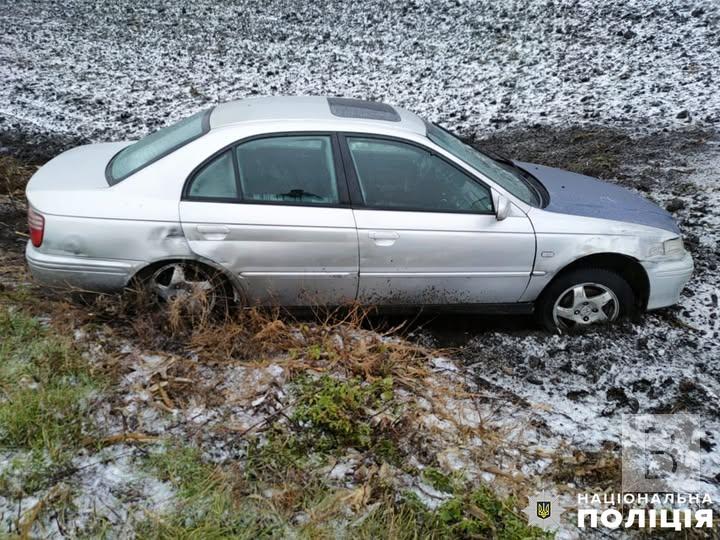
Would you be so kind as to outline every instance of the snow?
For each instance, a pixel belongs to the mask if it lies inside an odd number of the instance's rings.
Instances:
[[[65,478],[52,489],[70,495],[65,505],[72,510],[72,519],[63,521],[61,530],[56,519],[40,519],[33,525],[32,536],[50,538],[76,537],[91,533],[96,527],[112,525],[116,537],[133,537],[133,524],[145,520],[149,514],[160,514],[171,509],[174,498],[174,492],[171,486],[143,472],[138,463],[138,453],[136,449],[123,445],[117,445],[94,454],[79,455],[73,460],[72,467],[75,472]],[[27,496],[16,499],[0,496],[0,527],[5,531],[14,530],[18,518],[30,510],[53,490],[49,490],[38,496]],[[6,472],[10,460],[3,459],[0,472]],[[13,454],[14,459],[24,459],[20,454]]]
[[[503,2],[446,0],[340,2],[320,5],[280,0],[229,3],[207,0],[173,2],[18,0],[0,9],[0,135],[25,134],[95,141],[134,138],[219,102],[257,95],[336,95],[380,100],[407,108],[469,136],[483,138],[496,130],[543,125],[558,127],[600,125],[637,133],[688,132],[688,127],[716,130],[720,122],[720,5],[714,0],[683,3],[676,0],[508,0]],[[720,226],[720,141],[710,139],[696,155],[669,148],[665,158],[629,167],[625,177],[656,175],[662,182],[650,195],[662,205],[679,198],[686,207],[676,212],[698,268],[677,309],[646,315],[640,323],[574,335],[551,336],[529,329],[501,331],[476,329],[467,336],[460,352],[464,367],[450,353],[432,360],[428,389],[441,378],[468,378],[477,394],[491,397],[477,403],[437,392],[454,421],[439,413],[429,398],[414,400],[423,413],[417,428],[428,432],[428,451],[446,473],[457,472],[495,484],[498,476],[482,468],[476,452],[489,448],[492,441],[458,441],[458,427],[494,429],[508,444],[494,456],[506,470],[519,471],[532,481],[545,476],[553,461],[544,457],[571,447],[592,452],[620,442],[622,414],[690,411],[713,437],[720,431],[720,328],[717,317],[720,288],[717,278]],[[196,370],[194,382],[212,388],[222,400],[216,407],[194,398],[169,411],[158,409],[151,385],[166,378],[177,358],[164,354],[149,354],[129,342],[117,345],[125,368],[117,393],[124,398],[116,409],[105,403],[94,414],[109,433],[121,433],[125,421],[134,430],[188,439],[198,433],[205,458],[220,463],[241,458],[245,448],[231,435],[255,429],[287,402],[286,373],[280,364],[202,366],[192,354],[182,360]],[[173,498],[172,488],[139,470],[137,450],[118,444],[97,455],[76,457],[77,473],[72,476],[77,533],[98,518],[119,526],[140,510],[161,513]],[[713,445],[695,450],[686,457],[701,473],[672,485],[678,492],[708,492],[719,501],[720,442],[712,438]],[[408,475],[400,481],[430,507],[437,507],[449,496]],[[359,462],[356,455],[345,455],[328,472],[331,479],[350,487]],[[0,498],[0,519],[5,527],[40,499],[28,496],[19,502]],[[0,455],[0,474],[9,468],[15,454]],[[91,333],[79,328],[72,335],[80,343]],[[49,521],[44,536],[60,536]],[[408,461],[420,470],[426,465],[413,456]],[[410,334],[420,342],[429,338],[423,331]],[[217,428],[227,429],[231,436],[218,436]],[[398,390],[401,402],[413,398]]]
[[[720,391],[720,345],[717,307],[719,291],[716,271],[720,233],[720,145],[711,140],[704,152],[687,157],[681,184],[687,192],[686,207],[678,216],[696,265],[695,275],[683,293],[679,308],[647,314],[637,325],[628,323],[609,329],[601,328],[577,335],[550,335],[525,329],[503,332],[478,330],[461,347],[460,353],[481,388],[492,385],[525,402],[527,407],[505,407],[506,425],[516,424],[524,416],[544,428],[523,430],[523,443],[557,450],[564,445],[586,451],[598,451],[621,444],[622,414],[652,414],[680,412],[692,415],[698,428],[707,432],[708,443],[703,449],[696,445],[684,453],[693,475],[673,479],[671,486],[676,492],[709,494],[715,502],[720,501],[720,487],[717,480],[720,469],[720,445],[716,435],[720,432],[718,409]],[[658,198],[669,199],[674,182]],[[525,472],[543,470],[539,461]],[[678,157],[670,153],[667,158],[670,162]]]
[[[214,0],[174,2],[121,0],[114,2],[20,0],[3,9],[0,19],[0,128],[35,130],[98,140],[131,138],[215,103],[255,95],[338,95],[382,100],[408,108],[471,135],[500,127],[535,124],[598,123],[653,129],[691,124],[718,125],[720,112],[716,90],[720,61],[719,12],[714,0],[681,3],[676,0],[606,0],[509,0],[504,2],[414,0],[395,4],[377,0],[316,5],[278,0],[228,4]]]
[[[423,505],[430,509],[435,509],[452,497],[452,495],[438,490],[424,482],[420,481],[409,490],[411,492],[418,498]]]
[[[77,511],[73,524],[80,532],[87,525],[91,525],[97,519],[108,520],[112,525],[126,527],[126,534],[130,534],[132,521],[141,521],[149,515],[157,515],[172,509],[174,498],[174,491],[170,485],[140,471],[136,462],[135,449],[122,445],[117,445],[100,453],[76,460],[74,464],[80,472],[73,477],[77,493],[72,502]]]

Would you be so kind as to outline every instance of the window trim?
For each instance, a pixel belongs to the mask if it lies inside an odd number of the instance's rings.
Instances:
[[[496,210],[492,187],[472,173],[448,159],[433,149],[415,141],[393,136],[361,132],[354,132],[344,131],[339,133],[339,138],[341,142],[341,151],[350,193],[352,208],[382,211],[415,212],[450,214],[479,215],[496,215]],[[489,191],[492,210],[486,212],[458,210],[434,210],[425,208],[368,206],[365,202],[350,151],[347,139],[352,137],[382,140],[401,143],[416,147],[443,161]]]
[[[172,147],[165,152],[152,159],[141,166],[134,169],[122,177],[114,178],[111,173],[112,164],[117,156],[129,146],[133,144],[124,147],[114,154],[108,162],[105,168],[105,177],[107,182],[110,187],[116,185],[174,152],[185,146],[206,135],[210,130],[210,116],[215,107],[211,107],[203,112],[201,123],[201,133],[183,142]]]
[[[180,201],[198,202],[285,206],[320,208],[350,208],[350,199],[347,180],[339,143],[337,133],[325,131],[291,131],[258,134],[243,138],[226,145],[212,154],[192,170],[185,180]],[[338,191],[339,203],[319,203],[284,201],[244,200],[237,160],[236,148],[243,144],[256,140],[285,137],[302,137],[304,136],[322,136],[329,137],[331,142],[331,149],[335,171],[335,180]],[[189,192],[196,175],[209,163],[228,150],[232,152],[234,174],[237,188],[237,197],[232,198],[191,196]]]

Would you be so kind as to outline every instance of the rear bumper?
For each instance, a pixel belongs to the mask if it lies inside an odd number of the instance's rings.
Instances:
[[[26,248],[26,259],[32,276],[38,283],[47,287],[95,292],[115,292],[123,289],[133,274],[135,269],[139,263],[135,261],[119,260],[100,260],[74,256],[41,254],[29,241]]]
[[[648,275],[650,287],[650,291],[647,308],[649,310],[656,309],[672,305],[679,302],[680,293],[691,277],[694,267],[691,255],[687,252],[682,259],[670,261],[654,262],[643,262],[642,264]]]

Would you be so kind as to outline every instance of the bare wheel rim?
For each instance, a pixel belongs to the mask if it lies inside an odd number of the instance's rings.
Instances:
[[[151,290],[161,299],[169,302],[178,301],[188,302],[191,307],[212,307],[215,303],[217,294],[215,287],[209,274],[199,267],[178,262],[166,264],[154,272],[150,280]]]
[[[620,304],[616,295],[611,289],[604,285],[596,283],[587,282],[572,286],[564,291],[558,298],[553,307],[553,320],[558,327],[566,329],[600,323],[611,322],[617,319],[620,313]]]

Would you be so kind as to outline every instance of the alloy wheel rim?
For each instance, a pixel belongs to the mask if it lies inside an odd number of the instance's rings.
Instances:
[[[601,323],[612,322],[618,318],[620,311],[620,304],[616,295],[611,289],[601,284],[588,282],[575,285],[565,290],[558,298],[553,307],[553,318],[556,325],[560,328],[567,329]]]
[[[182,263],[171,263],[161,267],[152,275],[151,286],[154,293],[163,300],[169,302],[181,301],[188,303],[190,308],[212,307],[215,302],[215,288],[209,275],[197,267],[191,267]]]

